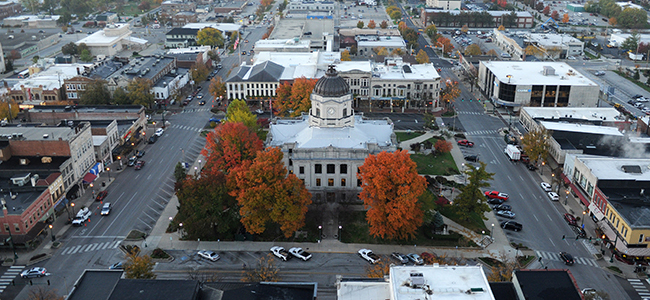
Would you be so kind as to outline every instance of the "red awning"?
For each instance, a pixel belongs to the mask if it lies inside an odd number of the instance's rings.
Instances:
[[[91,173],[87,173],[83,178],[83,182],[86,183],[90,183],[94,181],[97,177],[98,176]]]
[[[585,206],[589,206],[590,202],[581,191],[581,190],[572,183],[571,182],[570,186],[574,193],[575,194],[578,196],[581,201]]]

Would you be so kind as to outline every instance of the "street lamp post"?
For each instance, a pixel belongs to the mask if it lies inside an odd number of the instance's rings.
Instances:
[[[340,224],[338,227],[338,238],[340,242],[342,238],[341,237],[342,231],[342,227]]]
[[[493,233],[494,227],[494,223],[492,223],[491,225],[491,229],[490,236],[492,240],[493,238]]]
[[[570,191],[569,193],[569,189],[566,189],[566,195],[564,204],[567,205],[568,203],[568,198]]]
[[[10,226],[8,229],[9,235],[10,240],[12,249],[14,254],[14,262],[18,259],[18,255],[17,255],[15,246]],[[7,219],[7,211],[6,202],[4,198],[3,197],[0,201],[0,203],[2,204],[3,214],[6,221]]]
[[[320,225],[318,226],[319,230],[319,236],[318,241],[320,242],[322,238],[322,225]]]
[[[183,223],[179,223],[179,239],[182,239],[183,235],[183,231],[182,233],[183,227]]]
[[[109,184],[111,180],[110,171],[110,167],[107,167],[106,169],[108,173],[108,174]]]
[[[52,238],[52,242],[56,241],[55,240],[55,237],[53,233],[53,225],[51,224],[49,224],[50,231]]]
[[[75,207],[74,209],[75,203],[71,203],[70,206],[72,207],[73,213],[73,218],[76,216],[75,211]]]
[[[615,231],[616,237],[613,245],[613,249],[611,251],[610,263],[613,263],[613,259],[616,247],[618,236],[618,235]]]
[[[543,170],[545,163],[546,162],[542,161],[540,171],[540,175],[543,175]]]
[[[586,212],[584,209],[582,213],[583,215],[581,222],[581,228],[584,229],[584,220],[586,216]]]

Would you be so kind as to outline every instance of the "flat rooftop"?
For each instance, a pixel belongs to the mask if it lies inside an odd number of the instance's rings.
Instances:
[[[139,113],[141,110],[145,110],[143,106],[135,105],[117,105],[95,106],[81,106],[83,105],[73,106],[49,105],[38,105],[28,110],[32,113],[37,113],[66,112],[75,111],[81,113],[101,113],[99,114],[108,113],[118,112],[133,113]]]
[[[56,141],[60,139],[65,141],[70,140],[76,136],[75,128],[66,127],[48,126],[28,127],[30,126],[8,126],[0,127],[0,136],[5,135],[22,134],[22,140],[32,141],[36,140],[45,141]],[[47,134],[47,138],[43,137]]]
[[[284,67],[280,80],[291,80],[302,77],[311,78],[319,78],[323,76],[328,65],[333,64],[338,60],[340,60],[340,52],[323,52],[317,51],[309,53],[310,52],[272,52],[265,51],[263,52],[255,53],[253,65],[262,64],[269,61]]]
[[[596,107],[598,108],[591,107],[587,108],[577,107],[525,107],[521,108],[533,119],[568,119],[590,121],[613,121],[619,118],[621,115],[619,111],[612,107]]]
[[[221,23],[211,22],[208,22],[204,23],[189,23],[182,27],[184,28],[199,29],[199,30],[208,27],[214,28],[219,30],[223,32],[230,32],[239,31],[241,27],[242,26],[237,24],[231,23]]]
[[[414,65],[404,64],[391,65],[375,64],[373,72],[373,76],[377,75],[384,80],[406,80],[410,81],[415,80],[430,80],[440,78],[440,76],[432,63],[426,64],[418,64]]]
[[[365,60],[367,61],[341,61],[340,63],[336,64],[336,69],[339,73],[344,72],[346,72],[356,70],[363,72],[368,72],[369,74],[372,70],[372,65],[370,60]]]
[[[583,42],[567,34],[544,34],[532,33],[528,35],[528,40],[536,43],[545,47],[559,46],[564,44],[575,43],[583,44]]]
[[[650,183],[650,159],[630,158],[604,157],[600,156],[579,156],[578,159],[584,163],[599,180],[624,180],[647,181]]]
[[[452,266],[427,265],[423,266],[391,266],[390,271],[390,281],[392,294],[389,298],[395,300],[419,300],[428,298],[427,289],[431,290],[436,299],[455,300],[495,300],[490,285],[484,272],[481,266]],[[412,287],[415,284],[422,286],[417,288]]]
[[[557,85],[580,86],[591,86],[598,87],[599,85],[581,74],[568,64],[561,62],[529,62],[507,61],[480,61],[502,82],[508,82],[515,85]],[[543,75],[543,67],[552,67],[555,71],[555,75]]]
[[[78,67],[82,70],[86,67],[92,66],[92,64],[76,64],[56,64],[48,66],[47,68],[25,79],[20,80],[11,88],[14,90],[22,90],[21,86],[28,88],[37,88],[41,86],[45,90],[51,90],[60,88],[62,85],[64,80],[78,76]]]
[[[583,299],[575,283],[575,280],[569,270],[550,270],[515,270],[514,274],[524,295],[525,299],[535,300],[542,299],[582,300]]]
[[[109,45],[112,43],[125,37],[125,35],[107,36],[105,30],[101,29],[91,34],[74,43],[78,45],[84,43],[88,45]],[[130,24],[126,23],[118,23],[114,24],[110,24],[116,28],[126,27],[127,31],[125,32],[126,36],[130,36],[131,32],[128,28]]]
[[[256,41],[254,47],[255,51],[271,51],[275,49],[310,49],[311,41],[309,40],[303,40],[296,38],[289,39],[264,40]]]
[[[618,128],[614,127],[602,126],[568,123],[549,122],[543,121],[539,123],[545,128],[550,131],[559,131],[580,133],[589,134],[593,134],[615,136],[623,137],[625,135],[620,132]]]
[[[399,37],[385,36],[378,36],[378,39],[368,40],[359,40],[357,43],[359,47],[381,47],[379,46],[386,47],[406,47],[406,43],[403,38]]]

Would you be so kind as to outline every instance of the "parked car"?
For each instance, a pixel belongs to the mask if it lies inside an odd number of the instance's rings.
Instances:
[[[561,259],[563,260],[566,265],[573,265],[574,263],[574,259],[572,255],[566,252],[560,252],[559,254]]]
[[[394,251],[391,255],[391,257],[399,261],[400,263],[405,264],[409,262],[409,260],[408,256],[401,253],[395,252]]]
[[[82,226],[84,222],[88,220],[92,214],[92,213],[88,208],[84,208],[79,211],[74,219],[73,218],[72,225],[75,226]]]
[[[100,213],[100,215],[105,216],[109,215],[112,207],[111,205],[112,204],[108,202],[104,203],[104,204]]]
[[[282,247],[278,246],[273,246],[275,247],[270,248],[270,250],[273,254],[275,256],[279,258],[284,261],[286,261],[290,259],[291,257],[290,253]]]
[[[296,247],[289,249],[289,253],[293,254],[292,255],[305,261],[309,260],[312,256],[312,254],[305,251],[302,248]]]
[[[487,202],[490,204],[496,205],[500,205],[500,204],[504,203],[504,200],[496,198],[491,198],[490,200],[489,198]]]
[[[218,254],[212,251],[203,250],[199,250],[197,254],[201,257],[212,261],[217,261],[220,257]]]
[[[577,226],[577,219],[573,215],[569,213],[565,213],[564,216],[565,221],[570,225],[575,226]]]
[[[553,189],[551,189],[551,185],[545,182],[541,182],[540,185],[543,190],[547,192],[549,192]]]
[[[19,275],[23,278],[42,277],[47,275],[47,271],[45,268],[39,267],[33,267],[33,268],[26,270],[25,270]]]
[[[158,128],[157,130],[156,128],[155,135],[159,137],[162,136],[163,132],[164,134],[164,129],[162,128]]]
[[[477,162],[479,161],[479,159],[478,155],[467,155],[469,156],[465,156],[464,158],[466,161]]]
[[[553,192],[548,192],[547,194],[549,198],[553,201],[559,201],[559,195],[557,193]]]
[[[130,167],[134,166],[137,161],[137,156],[133,155],[134,156],[131,156],[128,160],[127,166]]]
[[[464,140],[460,140],[456,143],[461,146],[472,147],[474,146],[474,143],[465,139]]]
[[[154,135],[153,135],[149,138],[148,143],[150,144],[154,144],[157,140],[158,136]]]
[[[508,211],[512,211],[512,209],[510,205],[504,204],[499,204],[501,205],[496,205],[492,208],[494,208],[494,210],[499,211],[503,210]]]
[[[197,96],[198,99],[202,99],[203,98],[203,94],[201,93],[200,92]]]
[[[135,165],[135,170],[141,170],[143,166],[144,166],[146,162],[143,160],[138,160],[138,161]]]
[[[104,191],[99,192],[95,199],[95,201],[103,201],[106,197],[108,193],[105,189]]]
[[[122,262],[118,262],[114,264],[109,267],[109,269],[113,270],[114,269],[121,270],[119,269],[124,269],[123,264]]]
[[[380,257],[373,253],[372,250],[368,249],[360,249],[358,252],[359,256],[372,264],[374,264],[380,261],[381,260]]]
[[[417,254],[413,253],[411,253],[406,256],[410,259],[408,260],[412,261],[412,262],[417,265],[421,265],[425,263],[424,262],[422,258]]]
[[[505,193],[502,193],[498,191],[485,191],[484,193],[487,198],[495,198],[500,199],[506,201],[509,199],[509,195]]]
[[[515,218],[515,213],[514,213],[510,211],[500,210],[501,211],[497,211],[496,214],[498,216],[512,219]]]
[[[135,152],[137,153],[135,154],[137,158],[140,158],[144,156],[146,152],[143,150],[139,150]]]
[[[523,225],[517,222],[513,221],[505,221],[501,223],[501,227],[504,229],[507,229],[512,230],[516,232],[520,231],[523,229]]]
[[[604,76],[606,74],[605,71],[598,71],[594,73],[594,75],[599,76]]]

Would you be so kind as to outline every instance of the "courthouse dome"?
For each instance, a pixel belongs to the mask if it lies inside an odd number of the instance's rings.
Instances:
[[[314,88],[313,93],[325,97],[338,97],[343,96],[349,94],[349,86],[345,80],[339,76],[333,65],[330,65],[325,75],[318,80]]]

